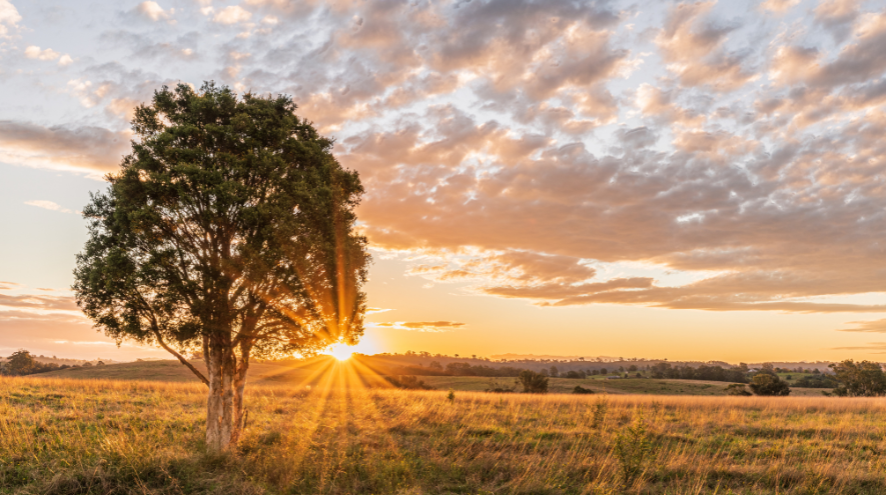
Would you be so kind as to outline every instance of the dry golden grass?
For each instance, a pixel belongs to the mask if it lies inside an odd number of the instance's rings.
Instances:
[[[73,380],[38,378],[0,378],[0,492],[22,494],[149,493],[431,494],[545,494],[642,493],[660,494],[745,493],[763,494],[886,493],[884,401],[880,399],[526,395],[456,392],[452,402],[444,391],[419,392],[339,386],[306,390],[290,387],[252,387],[248,393],[249,418],[245,438],[235,456],[211,457],[202,450],[205,392],[201,384]],[[630,447],[628,430],[639,421],[646,425],[649,455],[639,463],[641,475],[628,486],[624,486],[625,461],[616,454],[619,439]]]

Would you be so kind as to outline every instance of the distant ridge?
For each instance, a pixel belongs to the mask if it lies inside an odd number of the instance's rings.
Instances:
[[[616,361],[621,359],[617,357],[604,356],[551,355],[519,354],[515,353],[508,353],[502,354],[491,355],[490,358],[496,360],[540,360],[544,359],[549,360],[569,360],[569,361],[582,359],[589,360],[593,360],[600,359],[606,361]]]

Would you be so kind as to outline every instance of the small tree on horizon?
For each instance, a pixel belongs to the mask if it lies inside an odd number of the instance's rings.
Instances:
[[[786,396],[790,394],[790,389],[788,384],[784,381],[780,379],[777,375],[762,372],[752,378],[750,385],[751,390],[755,395],[764,396]]]
[[[884,373],[880,364],[868,361],[855,362],[850,359],[842,362],[828,365],[834,370],[835,378],[840,385],[833,389],[833,394],[837,396],[860,397],[873,397],[886,395],[886,373]]]
[[[523,387],[525,393],[547,393],[549,378],[543,374],[534,372],[530,370],[522,370],[518,376],[518,380]]]
[[[35,358],[28,350],[20,349],[9,356],[8,360],[3,367],[4,373],[10,375],[17,376],[30,374],[38,364]]]
[[[78,255],[74,287],[78,304],[99,329],[119,342],[128,339],[165,348],[208,386],[206,442],[210,451],[224,451],[237,443],[242,429],[244,391],[251,357],[274,357],[299,352],[306,356],[335,342],[354,343],[362,333],[366,299],[361,289],[366,279],[369,260],[365,238],[355,233],[355,208],[363,191],[357,173],[343,169],[330,152],[334,141],[320,136],[311,124],[295,115],[296,106],[288,96],[235,95],[229,88],[207,83],[198,92],[184,84],[156,91],[151,104],[137,107],[133,121],[132,153],[124,158],[119,171],[105,177],[110,184],[106,193],[95,194],[83,212],[89,223],[89,236],[83,252]],[[209,375],[205,376],[183,356],[202,352]]]

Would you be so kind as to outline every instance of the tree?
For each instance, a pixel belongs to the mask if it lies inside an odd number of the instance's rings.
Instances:
[[[522,370],[518,377],[519,382],[522,384],[524,393],[547,393],[548,389],[548,377],[540,373],[536,373],[530,370]]]
[[[750,385],[751,390],[755,395],[764,396],[786,396],[790,394],[790,389],[787,383],[778,378],[776,375],[762,372],[752,378]]]
[[[12,354],[4,367],[5,374],[16,376],[25,375],[33,373],[38,364],[33,355],[32,356],[28,350],[20,349]]]
[[[840,383],[833,391],[833,395],[853,397],[869,397],[886,395],[886,376],[878,363],[864,361],[857,363],[850,359],[839,363],[829,365],[834,371],[836,381]]]
[[[158,345],[172,354],[208,386],[206,442],[211,451],[225,450],[237,443],[242,427],[243,398],[250,358],[313,353],[335,342],[354,343],[362,333],[365,308],[363,289],[369,261],[365,238],[356,234],[354,210],[363,191],[357,173],[343,169],[330,152],[334,141],[320,136],[309,122],[294,115],[296,106],[288,96],[235,95],[229,88],[207,83],[198,92],[184,84],[156,91],[151,104],[137,107],[132,123],[135,139],[118,172],[107,176],[108,191],[93,196],[83,215],[89,220],[89,237],[77,260],[74,289],[79,306],[98,328],[119,342],[125,339]],[[182,355],[202,350],[209,376],[204,376]]]
[[[772,363],[763,363],[759,372],[759,373],[763,373],[768,374],[773,376],[777,376],[774,366]]]

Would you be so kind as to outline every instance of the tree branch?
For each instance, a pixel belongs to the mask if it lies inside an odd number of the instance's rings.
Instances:
[[[167,351],[175,356],[178,360],[192,371],[205,385],[209,386],[209,380],[179,353],[167,345],[163,340],[161,335],[154,325],[151,325],[151,330],[160,345]]]

